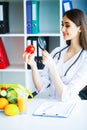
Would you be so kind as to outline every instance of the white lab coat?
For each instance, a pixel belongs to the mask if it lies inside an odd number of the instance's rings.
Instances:
[[[81,98],[78,95],[79,91],[87,85],[87,51],[85,50],[84,49],[80,56],[76,62],[69,70],[66,75],[65,77],[64,75],[66,71],[79,55],[81,51],[76,54],[75,56],[65,63],[63,61],[65,53],[68,48],[67,48],[62,51],[61,50],[61,55],[59,60],[58,61],[59,54],[56,55],[54,59],[56,63],[58,72],[63,82],[66,86],[63,90],[63,93],[61,98],[60,98],[56,89],[51,79],[51,76],[49,71],[47,67],[44,67],[43,72],[42,70],[41,76],[42,80],[46,81],[45,82],[43,86],[43,90],[42,88],[41,93],[44,89],[45,88],[50,84],[50,96],[53,98],[55,98],[59,100],[65,101],[72,100],[76,100]],[[55,53],[60,51],[61,49],[62,48],[58,47],[54,49],[51,54],[53,56]]]

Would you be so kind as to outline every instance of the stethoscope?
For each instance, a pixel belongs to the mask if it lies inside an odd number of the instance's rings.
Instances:
[[[46,48],[46,42],[45,39],[41,37],[38,37],[38,44],[40,48],[43,50]],[[75,60],[68,68],[65,73],[64,76],[66,76],[66,75],[73,65],[77,62],[80,57],[84,49],[81,50],[81,52],[79,53],[78,57]],[[68,48],[69,46],[67,46],[62,49],[60,51],[57,52],[53,55],[53,60],[58,55],[58,60],[60,59],[61,56],[61,52],[64,51],[65,49]],[[59,55],[58,54],[59,54]]]
[[[64,75],[65,77],[66,75],[73,65],[77,62],[81,55],[84,49],[82,49],[78,56],[73,63],[69,66]],[[56,56],[57,55],[59,54],[58,59],[59,60],[61,56],[61,52],[67,48],[69,47],[67,46],[65,47],[59,51],[57,52],[53,55],[53,60]]]

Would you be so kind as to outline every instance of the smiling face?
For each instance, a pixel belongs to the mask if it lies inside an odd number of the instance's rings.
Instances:
[[[80,26],[78,26],[73,22],[65,15],[63,18],[62,25],[62,30],[61,28],[63,35],[63,36],[65,40],[72,40],[76,38],[80,38],[79,37],[81,30]]]

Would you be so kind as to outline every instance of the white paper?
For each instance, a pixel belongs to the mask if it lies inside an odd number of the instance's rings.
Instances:
[[[36,20],[36,4],[32,4],[32,20]]]
[[[57,102],[53,101],[48,101],[50,102],[47,101],[43,103],[35,110],[36,111],[32,114],[35,116],[46,116],[61,117],[68,117],[72,111],[74,107],[76,104],[75,102],[61,102],[55,101]]]
[[[31,45],[31,40],[27,40],[27,45]]]
[[[3,21],[3,7],[4,6],[0,5],[0,21]]]
[[[35,47],[35,51],[34,55],[37,56],[37,41],[35,40],[33,40],[33,46]]]
[[[64,3],[64,5],[65,11],[70,10],[70,3],[68,2],[66,3]]]

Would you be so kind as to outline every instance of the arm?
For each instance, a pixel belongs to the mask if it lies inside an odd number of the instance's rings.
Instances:
[[[32,73],[32,77],[35,87],[39,93],[40,90],[41,91],[43,84],[43,83],[41,79],[40,75],[37,68],[36,64],[35,62],[34,66],[31,66]]]
[[[34,60],[34,55],[32,54],[30,54],[26,52],[24,52],[23,57],[24,61],[30,65],[31,66],[32,76],[33,81],[35,85],[35,89],[36,88],[38,92],[40,91],[43,85],[43,83],[41,79],[40,75],[37,68],[36,62]]]
[[[51,76],[52,82],[53,80],[54,86],[55,86],[58,93],[61,98],[63,91],[63,90],[66,86],[65,85],[62,81],[57,70],[56,65],[50,54],[49,54],[46,50],[42,52],[43,58],[43,64],[45,64],[49,69]]]

